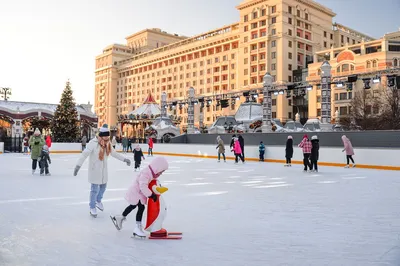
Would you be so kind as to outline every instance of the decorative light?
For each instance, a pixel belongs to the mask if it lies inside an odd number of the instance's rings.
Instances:
[[[340,82],[335,85],[337,86],[335,87],[340,88],[344,87],[344,86],[343,82]]]
[[[266,86],[271,86],[273,82],[273,78],[268,71],[264,76],[263,79],[263,84],[266,88]]]
[[[380,83],[380,77],[376,76],[376,77],[372,79],[373,84],[377,84]]]
[[[279,94],[278,90],[277,92],[276,90],[273,94],[276,96]]]
[[[279,95],[283,95],[284,94],[284,90],[280,90],[278,93]]]
[[[314,88],[311,86],[307,86],[306,89],[308,91],[310,91]]]

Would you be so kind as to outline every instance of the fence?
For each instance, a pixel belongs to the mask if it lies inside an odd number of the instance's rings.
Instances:
[[[23,138],[21,137],[5,137],[4,140],[4,152],[22,152],[23,150],[22,145],[23,147]]]

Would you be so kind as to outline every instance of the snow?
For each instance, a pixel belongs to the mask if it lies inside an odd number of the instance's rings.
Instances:
[[[262,105],[253,103],[243,103],[239,108],[236,113],[235,116],[236,121],[241,122],[251,122],[254,120],[261,120],[262,118],[263,108],[262,110]]]
[[[167,230],[183,232],[183,239],[178,241],[140,240],[131,238],[135,222],[135,210],[131,213],[122,230],[117,232],[108,215],[121,213],[127,204],[123,198],[126,190],[137,174],[132,168],[112,158],[109,163],[110,179],[103,203],[105,208],[96,219],[90,217],[88,203],[90,186],[87,182],[87,161],[76,178],[72,175],[73,169],[79,155],[52,155],[51,177],[31,176],[30,171],[30,157],[17,154],[3,154],[0,158],[2,169],[0,180],[0,265],[116,265],[120,266],[135,265],[239,265],[347,265],[351,266],[398,265],[400,249],[399,244],[400,219],[398,213],[398,200],[400,180],[397,172],[327,167],[320,167],[320,173],[302,173],[302,166],[286,168],[279,164],[249,162],[245,164],[234,165],[232,161],[218,163],[213,159],[167,157],[171,167],[160,179],[161,183],[170,189],[163,195],[169,209],[164,225]],[[153,158],[146,158],[144,166]]]

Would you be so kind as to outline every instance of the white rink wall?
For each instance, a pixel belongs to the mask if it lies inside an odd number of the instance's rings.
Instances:
[[[0,153],[4,153],[4,142],[0,142]]]

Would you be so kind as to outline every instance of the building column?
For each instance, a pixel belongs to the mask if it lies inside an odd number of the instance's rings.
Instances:
[[[331,122],[331,67],[328,61],[326,61],[322,64],[321,69],[322,70],[321,77],[321,120],[322,124],[330,124]]]
[[[195,89],[192,87],[189,88],[188,107],[188,121],[187,130],[187,134],[194,134],[194,107],[195,93]]]
[[[167,117],[167,96],[166,92],[162,92],[161,99],[161,117]]]
[[[271,132],[272,130],[271,124],[272,116],[272,106],[271,93],[273,78],[269,73],[266,73],[263,78],[263,109],[262,128],[262,132],[264,133]]]

